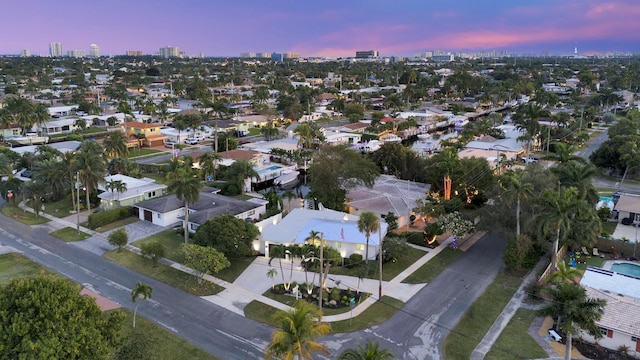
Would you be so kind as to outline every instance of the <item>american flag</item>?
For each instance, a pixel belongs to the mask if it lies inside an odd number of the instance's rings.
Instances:
[[[342,227],[341,230],[341,238],[343,242],[345,239],[344,233],[344,229]]]

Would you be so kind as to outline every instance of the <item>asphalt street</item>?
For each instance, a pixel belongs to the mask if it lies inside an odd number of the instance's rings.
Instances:
[[[443,343],[450,331],[470,306],[485,290],[493,281],[503,265],[502,254],[505,240],[488,234],[477,242],[429,284],[424,287],[399,311],[389,320],[382,324],[359,332],[330,335],[323,340],[332,350],[334,356],[347,348],[353,348],[355,344],[364,344],[367,339],[379,342],[381,348],[391,349],[397,358],[404,359],[442,359]]]
[[[154,288],[152,299],[140,304],[137,311],[140,315],[161,325],[204,350],[221,359],[263,359],[263,350],[270,338],[272,329],[268,326],[235,314],[207,301],[125,268],[106,259],[64,242],[49,235],[50,230],[46,224],[31,227],[0,215],[0,245],[12,247],[31,259],[85,286],[131,310],[135,307],[129,295],[137,280],[149,284]]]

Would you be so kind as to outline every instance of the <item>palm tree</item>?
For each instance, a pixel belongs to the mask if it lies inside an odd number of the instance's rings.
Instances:
[[[274,126],[273,122],[268,122],[267,125],[263,126],[260,130],[260,132],[263,136],[266,141],[269,141],[278,136],[279,132],[278,128]]]
[[[239,189],[241,189],[241,193],[244,193],[244,183],[245,179],[249,178],[250,179],[254,178],[259,179],[259,175],[250,163],[247,161],[240,160],[235,162],[229,167],[229,171],[236,179]]]
[[[551,189],[544,191],[538,201],[542,212],[537,216],[539,220],[540,232],[544,235],[553,232],[552,261],[551,259],[552,271],[553,273],[557,266],[557,254],[560,240],[565,238],[571,229],[573,220],[576,215],[588,207],[585,201],[578,199],[578,192],[576,188],[572,187],[566,189],[562,189],[558,191]]]
[[[28,182],[23,183],[23,188],[22,190],[27,197],[31,197],[33,201],[32,206],[34,210],[35,216],[38,217],[40,209],[42,196],[44,196],[46,189],[46,184],[41,181],[35,179]]]
[[[576,279],[582,277],[582,272],[576,269],[571,267],[567,267],[567,266],[564,262],[558,263],[558,270],[550,276],[549,281],[554,284],[565,283],[569,282],[567,283],[580,284]]]
[[[132,302],[136,303],[135,310],[134,308],[133,326],[135,329],[135,323],[138,305],[136,301],[138,299],[145,300],[152,297],[153,289],[150,285],[138,281],[136,285],[131,292],[131,296]]]
[[[584,329],[597,338],[602,336],[596,323],[601,317],[604,312],[605,300],[588,298],[585,289],[578,285],[567,283],[561,283],[548,289],[551,300],[550,304],[540,309],[539,313],[543,316],[549,316],[559,318],[557,324],[562,326],[566,336],[565,359],[570,360],[571,358],[572,335],[576,334],[578,329]]]
[[[599,200],[599,195],[593,184],[592,178],[596,174],[596,170],[592,164],[581,164],[572,160],[570,162],[559,165],[553,168],[552,170],[558,177],[560,184],[564,187],[575,187],[578,191],[579,198],[594,206]]]
[[[299,360],[308,359],[312,359],[312,352],[320,352],[328,355],[330,352],[326,346],[314,340],[329,333],[331,328],[329,324],[318,321],[322,313],[313,305],[303,300],[299,300],[295,302],[291,311],[281,311],[275,314],[274,321],[279,324],[280,328],[273,331],[273,335],[271,341],[265,350],[265,360],[278,359],[292,359],[296,358]]]
[[[207,104],[210,109],[208,113],[209,116],[214,116],[215,121],[214,140],[214,151],[217,152],[219,147],[218,140],[218,121],[224,118],[224,115],[229,112],[227,100],[223,98],[221,98]]]
[[[286,190],[282,195],[282,196],[287,199],[288,203],[288,211],[290,211],[291,210],[290,203],[292,199],[297,198],[296,194],[290,189]]]
[[[518,129],[524,130],[524,134],[518,139],[525,141],[527,145],[526,152],[526,157],[528,160],[531,144],[538,135],[541,128],[538,120],[542,117],[548,115],[547,111],[543,109],[540,105],[534,102],[529,102],[516,112],[516,116],[514,116],[514,121]]]
[[[181,143],[181,132],[186,129],[188,128],[187,124],[183,121],[182,116],[178,115],[173,122],[173,126],[177,131],[178,129],[178,143]]]
[[[533,194],[533,185],[530,183],[525,183],[522,178],[523,172],[521,171],[511,171],[503,175],[501,183],[504,190],[503,194],[507,199],[516,200],[516,236],[519,237],[521,232],[520,229],[521,201],[526,201],[527,198]]]
[[[344,351],[338,356],[337,360],[390,360],[394,359],[393,353],[387,349],[379,349],[379,342],[374,342],[370,340],[367,340],[365,346],[359,345],[354,349],[348,349]]]
[[[620,156],[620,160],[625,166],[625,171],[622,178],[620,186],[621,188],[629,170],[636,167],[640,164],[640,153],[638,147],[637,141],[627,141],[621,146],[619,150]]]
[[[198,201],[200,193],[203,187],[196,174],[190,167],[183,166],[177,169],[174,177],[169,180],[168,187],[169,191],[175,192],[176,196],[179,200],[184,200],[185,206],[184,237],[185,244],[188,242],[189,212],[189,204],[192,204]]]
[[[211,174],[212,176],[212,180],[215,180],[216,176],[215,175],[218,163],[222,158],[218,153],[212,152],[204,152],[198,159],[199,165],[203,172],[204,178],[206,180],[208,179],[208,175]]]
[[[273,268],[270,268],[267,272],[266,274],[268,278],[272,279],[272,289],[273,289],[275,285],[274,280],[278,273],[277,269]]]
[[[86,199],[87,209],[90,209],[90,193],[96,189],[98,184],[103,182],[106,170],[105,160],[102,156],[103,152],[102,147],[97,143],[93,141],[84,141],[76,153],[74,160],[73,172],[79,172],[80,182],[84,185],[86,192]]]
[[[118,191],[118,196],[117,201],[119,201],[119,194],[124,192],[127,191],[127,185],[121,180],[112,180],[108,181],[105,187],[105,189],[112,192],[112,196],[114,191]]]
[[[561,142],[555,142],[555,152],[545,157],[547,159],[556,161],[561,164],[571,161],[582,163],[586,163],[585,158],[574,154],[577,149],[575,146]]]
[[[118,157],[125,158],[128,156],[129,152],[127,145],[127,137],[125,133],[121,131],[113,131],[108,134],[105,138],[103,142],[103,146],[106,154],[108,158],[114,158]]]
[[[371,233],[374,233],[380,231],[380,222],[376,214],[369,211],[364,211],[360,216],[358,222],[358,228],[360,232],[364,233],[366,238],[365,259],[365,263],[368,267],[368,263],[369,257],[368,258],[369,247],[369,241]]]
[[[59,162],[55,160],[45,160],[38,163],[33,170],[33,178],[40,181],[44,184],[46,184],[47,190],[51,192],[56,199],[61,199],[64,195],[66,189],[68,189],[70,178],[69,180],[68,174],[65,168],[61,166]]]

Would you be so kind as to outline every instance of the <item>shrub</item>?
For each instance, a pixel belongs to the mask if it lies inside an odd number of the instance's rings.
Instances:
[[[358,265],[362,262],[363,258],[364,257],[360,254],[356,253],[352,253],[349,257],[348,264],[350,268]]]
[[[532,282],[527,285],[526,284],[525,291],[527,295],[527,296],[530,300],[534,300],[537,301],[542,300],[542,295],[541,295],[544,288],[544,286],[540,283],[536,281],[532,281]]]
[[[124,206],[113,209],[94,213],[88,216],[88,226],[91,230],[119,220],[126,218],[130,216],[132,212],[132,206]]]
[[[340,289],[338,288],[333,288],[331,291],[330,296],[331,300],[338,301],[340,300]]]
[[[145,257],[149,258],[152,262],[154,267],[156,266],[160,258],[164,257],[164,246],[159,242],[155,241],[146,243],[141,246],[141,254]]]
[[[128,242],[128,235],[125,228],[121,228],[111,232],[108,236],[108,240],[111,245],[116,246],[117,246],[118,250],[116,251],[121,252],[122,247],[126,245]]]

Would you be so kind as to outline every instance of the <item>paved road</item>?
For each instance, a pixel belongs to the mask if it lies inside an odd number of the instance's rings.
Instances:
[[[367,338],[379,342],[381,347],[389,349],[400,359],[442,359],[443,343],[450,331],[468,308],[495,278],[502,266],[502,251],[504,247],[504,240],[491,235],[485,235],[456,261],[406,303],[403,309],[388,321],[378,326],[360,332],[330,335],[323,340],[332,350],[334,356],[347,348],[351,348],[358,344],[363,344]]]
[[[133,304],[130,299],[130,291],[138,280],[148,284],[154,288],[153,298],[138,307],[138,312],[144,317],[158,323],[206,351],[221,359],[262,359],[263,350],[271,336],[271,327],[240,316],[209,302],[120,266],[92,253],[68,244],[48,235],[50,229],[46,224],[30,227],[0,215],[0,245],[12,247],[33,260],[68,277],[76,282],[92,288],[97,292],[133,311]]]

